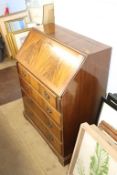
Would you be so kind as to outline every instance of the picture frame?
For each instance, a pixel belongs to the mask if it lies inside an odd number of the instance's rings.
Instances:
[[[7,34],[11,33],[9,32],[8,31],[7,27],[7,22],[14,21],[12,20],[24,19],[26,21],[26,25],[29,21],[30,23],[30,19],[29,15],[28,10],[23,10],[25,11],[22,11],[10,14],[11,15],[2,16],[0,20],[0,23],[1,33],[5,43],[6,49],[7,54],[9,58],[13,58],[13,56],[11,52],[10,45],[8,43]]]
[[[15,32],[16,31],[25,29],[27,27],[26,23],[26,19],[24,18],[20,18],[18,19],[10,20],[5,22],[6,28],[8,33],[9,32]]]
[[[14,32],[11,33],[12,40],[15,48],[16,52],[20,49],[26,38],[30,31],[30,28],[26,28],[28,29],[21,30]]]
[[[55,22],[54,13],[54,4],[52,3],[48,4],[43,5],[43,24],[55,23],[53,22]]]
[[[109,100],[103,97],[101,99],[100,107],[99,105],[99,110],[97,116],[97,125],[98,125],[102,122],[100,121],[104,121],[110,125],[113,129],[117,130],[117,107]]]
[[[117,142],[117,130],[110,126],[111,125],[106,122],[102,120],[99,124],[99,126],[98,126],[100,129],[104,131],[112,138]]]
[[[22,45],[31,29],[32,28],[25,28],[27,29],[20,30],[13,32],[9,32],[6,36],[7,41],[9,45],[10,50],[12,55],[12,58],[16,58],[15,57],[18,51]]]
[[[78,136],[76,142],[74,150],[70,164],[68,172],[68,175],[87,175],[94,174],[96,175],[97,171],[101,173],[100,174],[108,175],[117,174],[117,168],[116,170],[117,162],[117,146],[114,142],[110,142],[108,138],[107,140],[101,133],[100,135],[101,129],[99,133],[98,130],[91,127],[88,123],[84,123],[82,124],[81,124]],[[97,160],[101,158],[101,162]],[[97,169],[98,166],[98,171]]]
[[[8,33],[6,36],[7,42],[9,46],[10,51],[12,56],[10,57],[15,58],[16,53],[17,53],[15,48],[14,45],[13,41],[12,40],[11,33]]]

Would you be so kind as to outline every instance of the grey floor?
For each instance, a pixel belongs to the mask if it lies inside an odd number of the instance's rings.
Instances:
[[[68,165],[64,167],[60,164],[57,158],[49,147],[32,125],[24,118],[23,113],[23,105],[21,97],[20,99],[11,102],[0,106],[0,175],[66,175],[68,170],[69,165]],[[7,60],[6,62],[0,63],[0,69],[10,66],[15,64],[15,61],[11,61]]]

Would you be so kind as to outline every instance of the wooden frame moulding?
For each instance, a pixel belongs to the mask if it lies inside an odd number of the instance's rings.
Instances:
[[[82,123],[84,124],[81,124],[79,133],[77,138],[75,148],[72,157],[68,172],[68,175],[79,175],[83,174],[84,175],[96,174],[97,172],[101,174],[105,173],[105,175],[109,175],[116,174],[117,172],[116,166],[117,164],[117,147],[114,147],[111,142],[110,144],[100,133],[102,131],[98,132],[92,127],[86,123]],[[100,159],[101,157],[101,162],[96,160]],[[97,169],[98,166],[98,171]]]
[[[30,31],[30,28],[28,28],[14,32],[11,32],[10,36],[11,34],[11,38],[14,49],[15,53],[15,56],[22,45],[27,36]]]
[[[14,19],[14,20],[9,20],[5,22],[6,30],[7,30],[7,32],[14,32],[19,30],[22,30],[24,29],[27,28],[26,19],[25,17],[19,18],[18,19]],[[21,24],[21,22],[24,22]],[[15,23],[13,24],[13,23]],[[23,25],[22,25],[23,24]]]

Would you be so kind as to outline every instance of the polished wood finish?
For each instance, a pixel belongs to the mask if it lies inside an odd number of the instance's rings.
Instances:
[[[28,108],[33,109],[33,110],[36,115],[46,126],[57,138],[61,143],[62,141],[62,132],[61,130],[56,124],[53,120],[50,120],[52,119],[48,117],[45,112],[41,109],[39,105],[34,102],[32,98],[31,100],[30,96],[27,96],[25,92],[22,90],[23,99],[25,108]]]
[[[26,93],[28,95],[32,97],[30,98],[33,98],[36,103],[42,108],[49,117],[53,119],[56,123],[60,125],[61,123],[61,114],[57,111],[45,101],[41,95],[40,97],[40,94],[27,83],[22,79],[20,79],[20,83],[22,87]]]
[[[52,148],[54,148],[60,155],[62,152],[62,146],[57,140],[48,130],[42,122],[43,121],[39,120],[33,112],[34,111],[29,108],[26,108],[25,112],[31,120],[33,123],[33,124],[37,126],[40,131],[41,132],[42,132],[48,142]]]
[[[107,84],[110,60],[111,49],[110,47],[83,36],[61,27],[53,24],[42,26],[38,29],[32,29],[25,42],[23,46],[20,50],[17,56],[18,63],[17,66],[22,90],[24,103],[25,109],[25,115],[41,132],[41,134],[53,150],[58,157],[60,161],[63,165],[67,164],[70,160],[74,147],[76,139],[80,124],[84,122],[92,123],[96,123],[96,116],[97,112],[100,102],[101,96],[105,96]],[[51,142],[47,137],[46,133],[50,133],[56,142]],[[30,101],[33,101],[32,106]],[[49,128],[51,124],[53,127]]]
[[[31,83],[31,86],[39,92],[42,96],[46,100],[55,108],[57,108],[56,99],[56,95],[55,95],[48,89],[44,86],[43,85],[42,83],[37,80],[39,79],[37,79],[29,72],[21,65],[17,68],[19,68],[18,70],[21,77],[23,77],[23,79],[25,79],[30,85]]]
[[[48,88],[50,89],[58,95],[62,95],[65,90],[66,87],[69,83],[72,78],[80,67],[82,62],[84,61],[84,56],[77,52],[61,45],[53,40],[50,39],[41,33],[38,35],[39,32],[35,29],[33,29],[33,32],[31,32],[26,42],[24,47],[22,48],[17,57],[20,62],[23,65],[41,81],[45,84],[47,84]],[[34,40],[34,42],[31,41]]]

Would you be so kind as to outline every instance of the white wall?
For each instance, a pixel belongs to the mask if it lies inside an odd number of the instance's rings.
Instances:
[[[4,11],[6,4],[3,0],[1,0],[0,3],[0,15],[1,17],[4,13]]]
[[[54,3],[54,0],[26,0],[27,6],[30,6],[32,8],[36,8],[43,5],[44,4]]]
[[[0,0],[0,16],[4,15],[5,7],[8,6],[9,8],[10,13],[15,13],[13,12],[21,11],[26,9],[25,0],[18,0],[20,1],[12,0]]]
[[[26,5],[25,0],[18,0],[20,1],[12,0],[6,0],[7,2],[11,13],[25,10],[26,9]]]
[[[110,68],[108,85],[107,92],[117,93],[117,42],[117,0],[65,0],[59,1],[61,0],[56,0],[54,1],[55,7],[55,23],[70,29],[84,35],[101,42],[111,46],[113,48],[112,52],[111,63]]]

